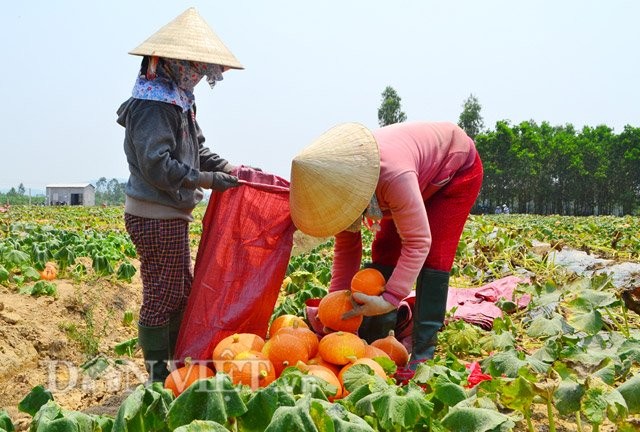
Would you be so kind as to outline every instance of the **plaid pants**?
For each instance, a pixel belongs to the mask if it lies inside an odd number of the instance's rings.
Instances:
[[[161,326],[168,323],[170,316],[185,309],[191,288],[193,277],[190,254],[189,235],[189,224],[186,220],[176,219],[164,220],[146,218],[125,214],[125,226],[136,248],[141,264],[141,274],[143,286],[143,300],[140,311],[139,324],[146,326]]]

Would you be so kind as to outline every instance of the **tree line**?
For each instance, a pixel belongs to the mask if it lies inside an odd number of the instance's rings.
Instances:
[[[586,126],[579,130],[572,125],[553,126],[546,122],[526,121],[512,125],[509,120],[498,121],[493,130],[485,129],[478,98],[472,94],[464,101],[458,124],[474,141],[483,161],[484,171],[483,185],[473,211],[477,213],[492,213],[494,208],[507,204],[511,212],[570,215],[640,214],[640,129],[627,124],[622,132],[616,134],[610,126],[602,125],[594,127]],[[378,112],[379,125],[383,126],[405,120],[406,116],[401,109],[401,99],[393,88],[387,87],[382,94],[382,102]]]

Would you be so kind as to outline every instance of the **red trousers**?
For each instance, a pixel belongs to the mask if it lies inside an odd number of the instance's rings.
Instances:
[[[477,155],[474,164],[469,168],[454,175],[450,182],[436,192],[425,201],[425,206],[431,232],[432,243],[423,267],[431,269],[449,272],[452,268],[457,248],[464,226],[482,185],[483,171],[481,158]],[[372,245],[372,262],[389,266],[395,266],[400,255],[402,243],[392,218],[381,220],[381,230],[377,232]]]

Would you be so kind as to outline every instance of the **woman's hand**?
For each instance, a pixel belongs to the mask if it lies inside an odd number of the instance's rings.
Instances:
[[[343,314],[342,319],[347,319],[358,315],[371,316],[385,314],[397,308],[387,301],[381,296],[373,296],[357,292],[353,292],[352,297],[353,309],[350,311]]]

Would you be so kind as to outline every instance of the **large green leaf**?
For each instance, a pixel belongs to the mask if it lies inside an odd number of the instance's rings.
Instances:
[[[420,388],[413,383],[404,387],[388,386],[385,390],[374,392],[362,398],[355,403],[355,414],[362,416],[371,415],[378,423],[383,430],[414,430],[418,424],[430,417],[433,410],[433,403],[425,399],[424,395]]]
[[[229,422],[247,412],[247,408],[239,394],[238,389],[234,387],[230,379],[226,374],[218,373],[213,377],[200,380],[190,386],[172,402],[167,417],[167,423],[170,429],[189,424],[194,420],[211,420],[226,426]]]
[[[295,401],[294,396],[276,383],[272,384],[253,393],[250,399],[246,402],[247,412],[238,417],[238,422],[244,432],[260,432],[264,431],[271,421],[273,415],[278,408],[284,406],[295,406]]]
[[[450,431],[455,432],[494,432],[511,431],[516,424],[508,417],[496,411],[481,408],[467,407],[453,407],[449,412],[442,420],[442,425]]]
[[[27,413],[33,416],[40,410],[40,408],[48,402],[54,400],[52,393],[41,385],[32,388],[32,390],[20,401],[18,405],[18,409],[23,412]]]
[[[15,428],[11,419],[5,409],[0,409],[0,431],[10,432],[14,432]]]
[[[553,318],[548,318],[542,314],[535,317],[530,324],[527,333],[530,337],[546,338],[562,334],[564,333],[563,326],[563,318],[558,314],[553,314]]]
[[[161,383],[155,383],[151,386],[146,388],[142,385],[138,386],[124,401],[121,405],[117,413],[113,426],[113,431],[124,432],[130,432],[163,431],[168,430],[166,419],[173,396],[171,392],[163,389]]]
[[[554,405],[561,415],[567,415],[579,411],[581,399],[585,392],[585,388],[584,385],[578,383],[570,380],[562,380],[554,394]]]
[[[630,414],[640,414],[640,374],[634,376],[619,386],[617,389],[624,399],[628,408]]]
[[[598,333],[603,328],[603,322],[601,313],[597,310],[593,310],[586,312],[578,312],[572,311],[568,320],[571,325],[578,330],[583,331],[588,334],[593,335]]]
[[[229,429],[218,423],[213,421],[195,420],[187,425],[181,426],[175,429],[174,428],[174,432],[229,432]]]
[[[277,409],[272,418],[270,423],[264,430],[264,432],[288,431],[298,432],[311,432],[315,431],[324,432],[373,432],[374,430],[361,418],[349,412],[341,404],[333,404],[324,400],[311,398],[310,396],[305,396],[297,401],[294,406],[284,406]]]
[[[99,432],[99,422],[93,416],[79,412],[64,410],[52,400],[42,406],[34,417],[29,430],[36,432]]]

